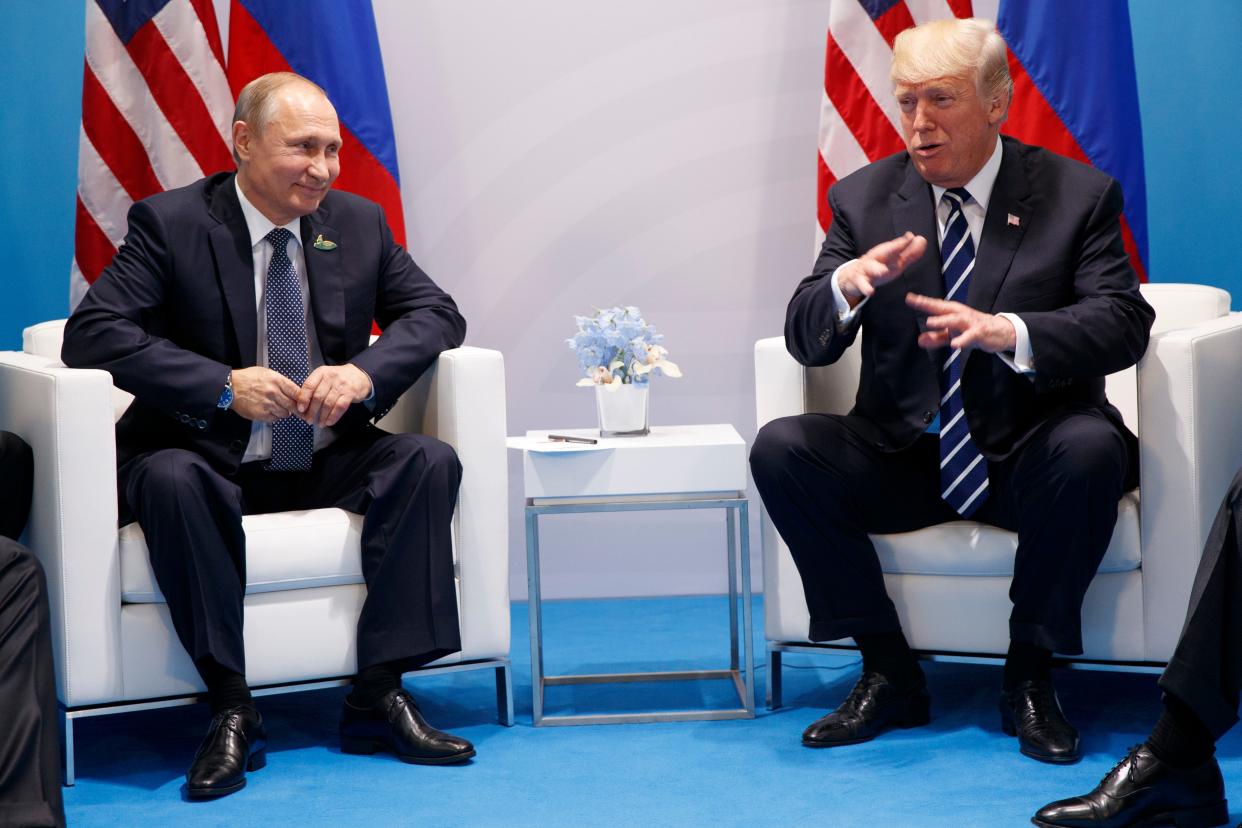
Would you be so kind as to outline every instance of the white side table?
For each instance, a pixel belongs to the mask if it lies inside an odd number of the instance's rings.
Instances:
[[[509,440],[509,447],[523,451],[532,683],[533,722],[536,726],[733,719],[754,717],[754,664],[751,625],[751,596],[745,442],[730,424],[654,427],[648,436],[600,438],[596,429],[559,430],[550,432],[599,439],[595,445],[549,442],[546,431],[533,431]],[[729,596],[730,660],[729,669],[548,676],[543,673],[542,622],[539,555],[539,517],[553,514],[667,509],[724,509],[726,519]],[[582,715],[543,715],[544,688],[555,685],[731,679],[741,705],[735,708]],[[741,631],[744,659],[739,659],[738,566],[741,577]]]

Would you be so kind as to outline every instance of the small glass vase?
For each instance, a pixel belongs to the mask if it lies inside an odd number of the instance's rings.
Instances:
[[[640,436],[649,434],[648,417],[649,382],[641,384],[622,384],[617,388],[610,390],[602,385],[595,385],[596,402],[601,437]]]

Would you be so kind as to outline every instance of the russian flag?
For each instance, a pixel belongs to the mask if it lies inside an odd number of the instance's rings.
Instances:
[[[235,100],[246,83],[265,73],[290,70],[310,79],[323,88],[338,111],[343,142],[341,172],[335,187],[372,199],[383,207],[395,240],[405,246],[405,227],[399,189],[399,173],[387,88],[371,2],[365,0],[231,0],[227,76]]]
[[[1147,281],[1148,241],[1143,149],[1128,4],[1124,0],[1029,2],[1006,0],[1000,4],[997,26],[1010,48],[1010,68],[1016,89],[1005,132],[1027,143],[1035,144],[1095,166],[1117,179],[1126,198],[1121,230],[1132,262],[1141,279]]]

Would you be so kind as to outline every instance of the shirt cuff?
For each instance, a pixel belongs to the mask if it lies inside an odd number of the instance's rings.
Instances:
[[[838,330],[846,328],[853,322],[858,313],[871,297],[864,297],[851,309],[839,286],[838,274],[842,268],[859,260],[853,259],[839,266],[833,271],[830,281],[834,302]]]
[[[367,377],[370,382],[371,388],[370,394],[362,402],[368,409],[368,410],[373,412],[375,407],[375,400],[376,394],[374,381],[364,369],[363,372]]]
[[[1013,354],[1003,353],[998,353],[997,356],[1014,371],[1026,375],[1031,375],[1035,373],[1035,367],[1028,329],[1018,314],[1008,313],[996,314],[1010,321],[1015,330],[1016,342]]]

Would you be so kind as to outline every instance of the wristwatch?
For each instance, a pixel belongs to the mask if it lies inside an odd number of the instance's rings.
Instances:
[[[225,386],[218,399],[217,404],[218,409],[226,410],[230,408],[234,399],[231,370],[226,379]]]

